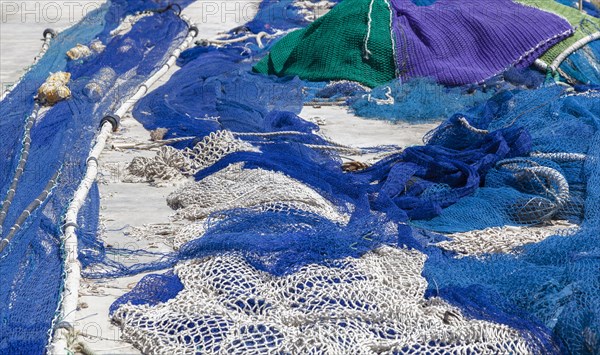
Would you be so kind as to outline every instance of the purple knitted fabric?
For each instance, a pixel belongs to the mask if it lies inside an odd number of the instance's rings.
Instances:
[[[410,0],[392,0],[393,9],[392,20],[399,76],[403,78],[414,77],[431,77],[440,83],[448,85],[460,85],[479,82],[494,76],[512,65],[521,67],[530,65],[537,58],[553,45],[572,34],[573,30],[567,21],[553,14],[515,3],[510,0],[440,0],[429,6],[417,6]]]

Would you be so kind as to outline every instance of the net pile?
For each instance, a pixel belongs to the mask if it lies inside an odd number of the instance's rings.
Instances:
[[[430,77],[439,83],[447,85],[460,85],[478,83],[501,73],[509,67],[527,67],[550,50],[560,53],[581,37],[581,31],[573,29],[583,17],[577,16],[578,11],[560,4],[544,5],[553,1],[541,2],[539,7],[550,11],[541,11],[529,5],[537,5],[534,0],[525,6],[509,0],[498,0],[484,6],[476,2],[470,3],[441,0],[428,4],[415,4],[412,0],[378,1],[345,1],[304,30],[292,32],[276,44],[266,58],[255,66],[256,71],[280,76],[295,75],[310,81],[346,79],[359,82],[372,87],[383,84],[396,76],[404,80],[411,78]],[[570,23],[556,13],[569,17]],[[587,21],[596,21],[592,16]]]
[[[423,298],[427,283],[420,274],[426,257],[418,252],[385,247],[369,253],[358,259],[351,258],[339,260],[327,265],[310,265],[297,270],[294,274],[278,277],[256,270],[238,255],[229,254],[182,263],[176,267],[175,272],[183,288],[176,296],[154,307],[146,305],[126,305],[127,298],[112,306],[117,310],[113,317],[122,325],[124,339],[130,340],[145,353],[297,353],[346,353],[350,348],[355,353],[365,354],[386,353],[412,354],[425,352],[433,354],[474,352],[507,353],[523,353],[532,352],[519,332],[508,327],[480,320],[468,320],[459,309],[437,298],[427,300]],[[155,280],[145,279],[131,293],[148,294]]]
[[[449,118],[425,137],[426,145],[388,154],[371,166],[344,174],[340,146],[320,135],[317,125],[298,118],[304,83],[298,79],[267,77],[249,73],[254,59],[266,53],[272,42],[262,49],[251,39],[220,48],[205,46],[188,51],[180,62],[182,68],[169,82],[142,100],[133,114],[149,129],[166,128],[166,138],[197,137],[163,150],[184,158],[185,164],[173,166],[179,173],[196,179],[167,198],[180,226],[165,229],[176,250],[153,269],[175,266],[173,272],[145,277],[133,291],[112,304],[112,317],[122,325],[125,338],[147,353],[289,352],[338,353],[500,352],[521,353],[596,352],[599,327],[597,323],[596,240],[597,129],[600,116],[598,93],[591,86],[567,89],[521,68],[505,72],[490,91],[468,98],[462,88],[447,91],[448,102],[466,100],[453,108],[459,114],[438,113]],[[367,95],[369,90],[345,81],[321,87],[316,97]],[[396,104],[396,92],[370,92],[373,104]],[[153,265],[136,265],[124,273],[150,269]],[[347,9],[338,5],[330,14]],[[162,162],[146,160],[146,167]],[[262,10],[274,4],[264,1]]]
[[[544,74],[535,69],[527,68],[512,68],[480,85],[469,85],[450,87],[438,84],[430,78],[417,78],[404,81],[397,79],[387,84],[379,86],[368,92],[352,92],[341,96],[345,97],[354,114],[366,118],[384,120],[394,122],[423,123],[440,121],[458,112],[467,112],[471,109],[482,104],[500,91],[520,89],[534,89],[540,87],[544,81]],[[587,68],[588,64],[583,65]]]
[[[0,185],[4,215],[2,221],[2,248],[0,252],[0,269],[2,273],[2,286],[0,290],[0,353],[42,354],[57,322],[55,315],[60,303],[63,267],[61,238],[62,216],[85,171],[85,160],[101,119],[117,107],[166,59],[167,53],[187,32],[186,25],[171,11],[155,13],[135,23],[127,34],[112,37],[109,32],[116,27],[124,16],[140,11],[163,9],[164,3],[140,1],[114,1],[87,15],[82,22],[60,34],[54,39],[45,55],[2,102],[0,109],[1,172]],[[98,194],[93,192],[80,219],[83,232],[81,236],[81,261],[84,265],[101,260],[103,249],[97,239]],[[70,97],[36,113],[34,98],[39,88],[51,72],[65,72],[70,74]],[[68,60],[66,53],[79,43],[89,45],[98,40],[106,46],[103,51],[78,60]],[[96,79],[93,90],[100,95],[89,95],[88,84]],[[34,119],[33,124],[24,129],[31,114]]]
[[[348,216],[341,213],[328,201],[316,192],[298,181],[288,177],[281,173],[258,169],[243,169],[242,164],[233,164],[199,181],[185,185],[167,197],[167,204],[177,212],[174,219],[203,220],[215,212],[231,210],[236,208],[255,209],[262,211],[275,211],[298,210],[320,215],[334,221],[342,224],[348,220]]]
[[[135,158],[128,171],[152,182],[188,177],[195,179],[167,197],[177,224],[135,230],[136,235],[159,234],[172,241],[174,251],[168,255],[144,254],[159,258],[155,262],[126,266],[107,258],[107,247],[97,238],[98,188],[94,186],[79,217],[80,261],[88,278],[127,276],[146,271],[174,268],[164,274],[146,276],[135,289],[112,304],[111,316],[122,325],[124,337],[146,353],[292,352],[325,353],[523,353],[598,353],[600,326],[598,267],[598,202],[600,95],[591,85],[566,89],[521,69],[509,70],[486,87],[442,89],[443,109],[418,112],[416,119],[450,117],[425,137],[426,145],[397,150],[352,172],[343,172],[344,154],[381,153],[387,148],[358,149],[341,145],[320,134],[317,124],[298,118],[307,84],[298,78],[280,78],[251,72],[260,57],[273,68],[288,60],[278,51],[294,38],[302,48],[323,36],[336,44],[319,46],[345,56],[350,72],[368,79],[367,85],[387,84],[373,91],[352,82],[316,83],[317,98],[353,97],[368,110],[385,105],[395,108],[442,87],[427,80],[386,83],[399,75],[420,77],[440,65],[435,60],[417,67],[398,54],[408,45],[415,59],[424,49],[408,31],[449,35],[430,23],[430,14],[452,5],[450,0],[402,2],[346,0],[306,29],[294,32],[277,42],[276,35],[308,24],[308,14],[317,4],[263,1],[255,20],[227,34],[233,41],[224,46],[201,45],[183,54],[180,72],[137,104],[133,114],[145,127],[176,143],[161,148],[155,158]],[[47,184],[53,190],[0,254],[0,265],[10,286],[0,288],[0,334],[0,352],[43,352],[60,296],[61,264],[60,217],[83,173],[86,153],[101,118],[119,105],[160,64],[186,33],[185,25],[173,11],[137,12],[165,6],[144,1],[115,1],[98,12],[104,21],[67,31],[25,79],[3,102],[0,136],[8,160],[0,160],[1,171],[14,171],[23,155],[29,155],[28,166],[44,167],[35,174],[25,170],[3,225],[4,232]],[[541,23],[526,30],[513,52],[500,51],[506,64],[531,62],[535,54],[557,41],[573,24],[529,7],[520,14]],[[33,96],[51,68],[71,73],[71,98],[40,114],[31,128],[31,150],[20,155],[24,108],[34,111]],[[458,85],[502,70],[496,62],[480,66],[475,59],[464,70],[443,70],[433,77]],[[105,49],[67,62],[65,53],[79,44],[91,47],[100,41]],[[498,0],[499,16],[521,7],[507,0]],[[594,69],[585,59],[574,70],[589,78]],[[336,22],[346,30],[341,41],[330,35]],[[13,175],[1,176],[0,185],[9,190]],[[340,71],[339,62],[325,62],[328,72]],[[313,57],[296,56],[299,62],[323,63]],[[465,15],[468,24],[484,8]],[[264,44],[259,42],[261,30],[269,34]],[[559,230],[557,219],[569,227],[568,231]],[[460,15],[461,3],[448,19]],[[312,80],[331,79],[317,74]]]

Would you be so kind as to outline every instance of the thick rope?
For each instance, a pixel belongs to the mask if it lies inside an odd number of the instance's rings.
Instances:
[[[144,150],[148,150],[161,147],[166,145],[192,140],[198,137],[181,137],[179,138],[173,138],[164,140],[160,140],[151,142],[123,143],[113,143],[111,148],[118,149],[131,149]]]
[[[98,158],[103,150],[107,140],[111,135],[113,128],[112,123],[106,121],[102,126],[87,160],[86,174],[75,193],[66,213],[62,239],[65,253],[65,273],[64,290],[61,296],[60,309],[61,320],[55,319],[54,324],[74,324],[74,318],[78,304],[78,297],[81,273],[81,266],[78,260],[78,242],[76,233],[77,217],[79,210],[83,205],[91,187],[96,179],[98,171]],[[164,65],[138,88],[137,92],[114,113],[121,117],[129,111],[137,101],[145,95],[150,87],[160,79],[175,63],[181,52],[189,46],[198,33],[198,28],[185,16],[179,16],[188,24],[189,30],[188,36],[172,54]],[[73,353],[69,346],[69,330],[61,328],[55,332],[52,342],[49,346],[49,353],[54,354],[68,354]]]
[[[600,32],[595,32],[581,39],[574,43],[566,49],[554,60],[550,66],[550,68],[553,72],[557,71],[562,62],[569,56],[586,45],[593,41],[600,39]]]
[[[513,158],[503,160],[497,163],[497,167],[502,167],[513,172],[518,179],[528,180],[534,179],[542,186],[546,193],[554,199],[555,206],[549,212],[544,214],[544,219],[550,219],[570,200],[570,193],[568,181],[560,172],[552,168],[542,166],[536,162],[526,158]],[[561,157],[556,155],[555,158]],[[566,158],[569,156],[561,156]]]
[[[530,154],[530,156],[536,158],[540,158],[552,160],[558,162],[569,162],[586,161],[587,155],[579,153],[549,153],[535,152]]]
[[[482,135],[488,134],[489,132],[488,130],[480,129],[477,128],[471,125],[465,117],[460,117],[458,120],[465,128],[474,133]]]

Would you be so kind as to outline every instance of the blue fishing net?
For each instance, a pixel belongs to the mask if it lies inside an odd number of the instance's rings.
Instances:
[[[222,48],[198,47],[182,54],[181,70],[165,85],[138,103],[133,114],[149,129],[168,128],[167,137],[195,136],[198,140],[176,145],[181,149],[218,130],[260,133],[292,130],[303,135],[251,138],[239,136],[261,149],[257,152],[238,152],[227,155],[194,177],[198,181],[235,163],[243,162],[246,169],[263,169],[283,173],[313,188],[351,218],[344,225],[307,212],[293,210],[260,212],[240,209],[222,211],[208,219],[206,232],[160,262],[160,267],[173,266],[177,261],[238,252],[256,269],[279,275],[289,274],[310,263],[328,264],[332,258],[357,257],[384,244],[420,250],[429,256],[424,275],[430,283],[429,295],[440,296],[460,308],[469,317],[503,323],[521,331],[533,349],[541,352],[588,351],[597,331],[594,303],[593,262],[580,271],[579,260],[593,260],[595,253],[583,254],[583,238],[591,238],[589,227],[581,237],[553,237],[544,242],[524,248],[523,256],[490,256],[485,259],[459,258],[433,245],[444,238],[430,231],[449,233],[497,226],[539,224],[556,217],[578,222],[585,218],[584,226],[592,224],[591,155],[590,144],[595,138],[599,111],[597,93],[570,93],[555,85],[544,86],[543,74],[527,69],[511,69],[482,87],[446,89],[424,79],[406,83],[392,82],[387,86],[394,102],[385,109],[377,105],[388,98],[386,86],[373,90],[369,101],[366,90],[351,83],[305,84],[298,80],[259,76],[250,72],[251,64],[265,52],[251,41]],[[426,145],[388,156],[362,172],[342,173],[339,154],[311,149],[308,144],[323,143],[317,127],[299,119],[303,85],[316,91],[309,99],[351,98],[356,113],[394,120],[423,121],[433,118],[450,117],[426,137]],[[142,281],[134,291],[115,303],[110,311],[125,303],[152,304],[173,298],[182,287],[174,275],[157,275]],[[569,183],[569,198],[557,200],[558,183],[534,168],[547,168]],[[568,153],[587,154],[587,160],[566,160],[537,153]],[[151,269],[149,264],[121,270],[125,273]],[[274,27],[261,25],[252,31],[289,26],[274,21]],[[558,247],[567,251],[554,258],[552,250]],[[434,107],[431,100],[439,100],[441,105]],[[274,5],[266,1],[261,8]]]
[[[573,190],[575,197],[586,201],[578,212],[584,217],[580,232],[574,235],[551,237],[542,242],[523,247],[519,255],[491,255],[483,260],[471,258],[460,259],[452,258],[432,248],[424,273],[428,280],[435,281],[442,296],[452,299],[469,288],[478,287],[477,294],[473,296],[475,302],[483,305],[494,299],[507,300],[508,305],[499,305],[505,312],[516,305],[531,318],[539,319],[554,332],[555,337],[563,341],[570,353],[596,353],[599,345],[596,336],[599,330],[597,302],[598,284],[591,270],[596,268],[597,205],[595,187],[597,176],[597,132],[600,115],[600,105],[597,92],[563,96],[532,109],[535,94],[549,100],[556,94],[557,89],[548,89],[542,92],[522,93],[514,98],[518,106],[510,110],[511,116],[490,123],[503,125],[513,121],[526,127],[533,137],[533,148],[542,151],[563,151],[586,154],[586,161],[557,163],[572,187],[581,186]],[[471,216],[481,205],[465,199],[452,207],[456,211],[449,211],[445,221],[431,221],[436,226],[458,224],[457,229],[468,229],[478,216],[486,218],[487,213],[477,213],[475,218],[470,218],[464,210],[469,209]],[[497,209],[497,202],[503,191],[493,188],[484,187],[478,191],[479,198]],[[507,221],[499,221],[502,226]],[[426,223],[421,226],[432,227]],[[432,294],[439,294],[432,289]]]
[[[587,154],[589,143],[595,134],[598,104],[584,94],[565,95],[562,88],[553,86],[532,92],[506,93],[499,94],[480,109],[481,113],[475,116],[466,115],[474,126],[491,129],[510,126],[522,126],[531,135],[532,145],[532,152],[557,153],[574,153]],[[518,207],[531,199],[531,195],[544,195],[540,186],[524,181],[512,171],[500,166],[490,171],[480,189],[473,195],[442,212],[440,216],[430,220],[415,222],[420,227],[441,232],[458,232],[495,226],[539,223],[540,219],[528,214]],[[580,221],[583,216],[584,201],[586,194],[586,180],[583,170],[583,160],[567,161],[529,157],[526,164],[552,168],[568,181],[570,193],[568,201],[564,201],[564,206],[546,206],[563,219]],[[442,124],[428,136],[428,143],[457,146],[465,146],[476,133],[471,132],[457,120],[464,115],[457,115]],[[540,208],[538,214],[543,214],[544,209]]]
[[[298,114],[302,106],[302,88],[301,81],[293,78],[273,79],[251,73],[248,65],[241,62],[250,56],[246,54],[240,55],[240,48],[234,48],[222,51],[216,51],[200,47],[189,51],[185,58],[187,62],[182,70],[174,74],[172,80],[145,97],[134,109],[134,116],[148,129],[167,128],[166,138],[193,136],[201,138],[220,129],[227,129],[237,132],[264,132],[293,130],[303,132],[310,132],[315,126],[286,114],[276,115],[272,114],[273,110]]]
[[[101,119],[121,105],[146,78],[153,73],[168,54],[188,32],[186,26],[173,11],[157,12],[138,21],[128,33],[113,37],[108,34],[118,25],[124,15],[143,10],[165,8],[165,3],[138,1],[113,1],[88,16],[79,24],[60,34],[52,43],[48,52],[1,104],[0,111],[4,120],[0,121],[2,146],[1,171],[14,172],[19,159],[24,120],[30,114],[37,89],[50,72],[67,71],[71,73],[71,98],[59,103],[39,115],[31,131],[31,144],[28,160],[3,227],[6,233],[29,203],[34,200],[55,173],[60,170],[61,175],[50,196],[27,220],[0,255],[3,285],[0,289],[0,353],[42,353],[53,331],[52,327],[61,292],[63,265],[61,239],[61,226],[63,215],[85,171],[85,160]],[[79,219],[82,228],[80,234],[81,250],[80,259],[84,266],[101,261],[103,250],[97,239],[98,207],[98,193],[94,188]],[[104,51],[81,60],[67,62],[65,52],[79,43],[88,43],[97,38],[107,45]],[[14,173],[6,173],[0,177],[0,191],[6,191]],[[105,79],[94,89],[100,96],[90,95],[89,82],[99,78]]]
[[[597,268],[597,129],[600,104],[597,92],[568,92],[556,85],[542,86],[542,75],[528,70],[511,70],[483,86],[447,89],[423,79],[403,83],[396,81],[370,92],[352,83],[306,84],[296,78],[274,78],[251,73],[252,65],[268,50],[250,40],[222,48],[201,45],[184,53],[178,63],[182,68],[165,85],[149,94],[135,106],[134,115],[147,129],[167,128],[166,138],[194,137],[174,145],[178,148],[191,147],[210,134],[223,129],[239,133],[280,133],[267,136],[238,135],[258,150],[230,153],[193,177],[199,181],[235,163],[243,163],[245,169],[260,169],[282,173],[314,189],[349,219],[344,224],[311,212],[294,209],[261,212],[244,209],[223,210],[209,217],[206,231],[171,254],[158,256],[155,262],[127,267],[107,258],[107,252],[144,253],[104,247],[97,237],[99,203],[97,186],[93,187],[78,219],[79,257],[87,277],[121,276],[168,268],[180,261],[230,253],[242,255],[254,268],[277,276],[288,275],[311,263],[335,267],[333,260],[360,256],[383,245],[420,250],[429,257],[423,274],[429,282],[428,296],[439,296],[461,309],[468,318],[493,321],[517,329],[535,352],[598,352]],[[4,228],[8,228],[59,168],[63,175],[43,207],[38,209],[0,257],[0,264],[9,286],[0,289],[0,334],[0,352],[41,353],[45,347],[58,303],[62,268],[60,219],[85,170],[85,159],[100,119],[118,107],[144,79],[151,74],[186,33],[185,26],[171,10],[143,18],[126,34],[112,38],[109,33],[123,16],[139,10],[164,8],[165,3],[116,1],[98,12],[105,20],[94,27],[77,26],[60,36],[49,52],[0,107],[4,119],[0,124],[6,159],[0,160],[1,171],[15,171],[25,111],[33,107],[32,97],[51,69],[71,71],[73,99],[58,104],[40,117],[32,132],[30,160]],[[349,98],[358,115],[414,122],[450,117],[426,137],[426,144],[389,155],[363,171],[342,172],[342,156],[333,149],[317,149],[313,146],[336,147],[318,133],[318,126],[298,117],[304,100]],[[445,237],[432,232],[449,233],[497,226],[540,224],[554,217],[582,223],[582,230],[574,236],[557,236],[523,248],[521,254],[458,258],[434,245]],[[184,287],[171,272],[145,277],[137,287],[112,305],[111,313],[125,303],[155,305],[173,299]],[[256,18],[236,33],[285,30],[307,24],[291,1],[264,1]],[[87,43],[97,37],[108,45],[103,53],[81,61],[66,62],[63,53],[77,43]],[[595,72],[587,72],[589,58],[567,60],[585,83]],[[93,95],[86,86],[91,80],[105,85],[103,95]],[[567,159],[538,153],[569,153],[585,155],[585,159]],[[568,197],[561,195],[561,177],[569,183]],[[0,186],[6,191],[12,177],[1,175]],[[307,98],[302,89],[311,84],[315,92]],[[415,1],[426,6],[432,1]]]
[[[358,116],[369,118],[381,119],[396,122],[423,123],[441,120],[458,111],[464,110],[481,103],[488,99],[493,92],[476,91],[469,93],[467,88],[448,88],[429,79],[419,79],[404,82],[396,80],[387,85],[375,88],[369,93],[364,93],[354,99],[350,100],[351,107]]]

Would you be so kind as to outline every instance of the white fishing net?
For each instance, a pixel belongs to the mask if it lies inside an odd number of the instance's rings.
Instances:
[[[235,152],[244,151],[258,151],[252,145],[234,137],[232,133],[228,131],[223,130],[212,133],[196,144],[192,150],[188,148],[181,150],[168,146],[160,147],[155,157],[150,158],[146,157],[135,157],[127,168],[128,172],[134,176],[143,177],[150,181],[167,181],[193,175],[199,171],[209,167],[227,155]]]
[[[544,226],[520,227],[513,226],[493,227],[480,230],[475,230],[462,233],[456,233],[448,236],[452,239],[448,241],[443,241],[437,244],[441,248],[457,252],[461,256],[471,256],[495,253],[515,253],[518,248],[527,244],[539,242],[553,235],[568,235],[577,231],[578,226],[565,221],[552,221]]]
[[[424,295],[427,283],[421,274],[426,257],[420,252],[388,247],[383,247],[357,259],[350,258],[337,261],[331,265],[308,265],[289,275],[278,277],[258,270],[249,265],[243,257],[232,254],[179,263],[175,270],[185,288],[174,298],[156,306],[123,304],[114,314],[113,319],[121,325],[124,339],[131,342],[143,352],[150,354],[239,353],[350,354],[397,353],[428,353],[432,354],[463,353],[531,353],[517,331],[506,326],[485,321],[466,319],[458,309],[437,298],[425,300]]]
[[[167,198],[168,205],[177,211],[172,219],[178,220],[182,219],[195,220],[206,218],[214,212],[242,208],[250,208],[262,210],[280,211],[292,209],[314,213],[339,223],[347,223],[349,216],[338,211],[334,205],[314,190],[302,183],[280,172],[269,171],[261,169],[243,169],[243,162],[229,166],[197,182],[187,184],[170,194]]]
[[[122,327],[124,339],[148,354],[227,353],[314,353],[340,354],[407,353],[531,353],[527,342],[517,330],[502,324],[465,318],[459,309],[438,298],[424,299],[427,282],[421,275],[426,256],[418,251],[384,247],[356,259],[349,258],[324,265],[310,264],[289,275],[277,276],[255,269],[241,256],[233,253],[178,263],[175,270],[184,287],[175,298],[155,306],[123,304],[112,316]],[[244,168],[244,162],[228,166],[198,181],[185,184],[169,195],[166,202],[176,211],[170,224],[159,224],[133,228],[131,235],[140,238],[161,238],[177,250],[188,242],[202,237],[210,223],[220,218],[219,212],[240,209],[316,214],[340,224],[347,224],[351,210],[348,206],[337,206],[310,187],[280,172]],[[152,180],[166,180],[193,175],[234,152],[257,150],[226,131],[220,131],[210,135],[192,149],[178,150],[162,146],[154,158],[135,158],[129,167],[130,173]],[[541,241],[551,235],[568,233],[574,226],[564,221],[540,227],[500,227],[450,235],[450,240],[437,244],[444,249],[457,252],[460,256],[515,252],[520,245]]]

